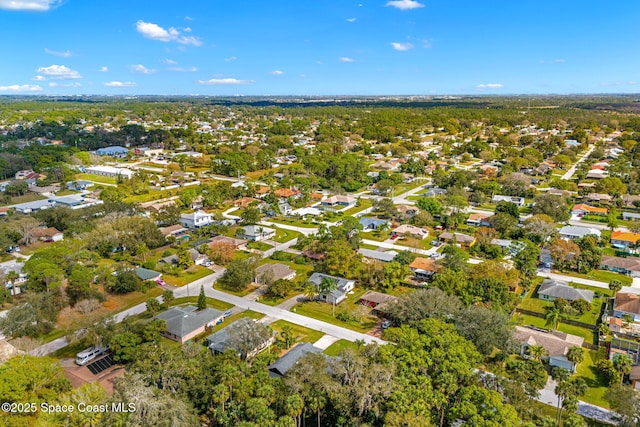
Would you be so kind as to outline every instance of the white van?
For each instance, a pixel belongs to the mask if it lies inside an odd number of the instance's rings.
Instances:
[[[99,356],[105,353],[109,349],[101,346],[94,346],[77,353],[75,363],[81,366],[84,365]]]

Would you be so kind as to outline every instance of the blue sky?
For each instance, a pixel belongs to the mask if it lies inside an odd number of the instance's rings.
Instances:
[[[278,2],[262,0],[126,0],[0,0],[0,94],[69,94],[294,95],[386,95],[567,93],[640,93],[640,40],[635,29],[640,15],[640,2],[625,0],[596,1],[592,0],[493,0],[282,0]]]

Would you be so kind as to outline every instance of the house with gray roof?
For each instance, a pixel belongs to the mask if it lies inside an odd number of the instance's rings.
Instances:
[[[358,250],[358,254],[362,255],[365,259],[366,258],[370,260],[375,260],[385,262],[390,262],[394,259],[398,252],[392,250],[390,251],[381,251],[362,248]]]
[[[268,367],[270,377],[284,377],[288,371],[294,367],[299,361],[302,358],[308,354],[313,353],[322,353],[322,349],[314,346],[310,343],[299,343]]]
[[[548,355],[543,357],[552,367],[556,366],[574,372],[576,365],[568,360],[566,356],[569,349],[574,346],[581,347],[584,341],[584,338],[577,336],[556,331],[554,332],[548,332],[537,328],[529,327],[515,326],[514,339],[521,345],[520,352],[521,356],[525,357],[529,356],[528,350],[530,346],[536,345],[540,345],[546,350]]]
[[[363,231],[366,231],[375,230],[380,227],[388,225],[389,223],[388,221],[375,218],[365,217],[361,217],[359,221],[360,223],[363,227]]]
[[[192,260],[195,265],[201,265],[207,261],[208,261],[208,257],[206,255],[202,254],[192,247],[186,250],[191,260]],[[177,253],[163,258],[158,263],[164,263],[170,265],[178,265],[179,261],[179,257]]]
[[[541,300],[553,301],[560,298],[568,301],[572,301],[580,299],[584,299],[590,303],[593,301],[594,293],[593,291],[575,288],[571,286],[566,282],[552,279],[545,279],[538,289],[538,295]]]
[[[193,306],[187,306],[185,307],[174,307],[155,316],[156,319],[160,319],[166,321],[166,330],[160,334],[167,338],[182,344],[202,333],[212,326],[221,322],[224,320],[224,312],[209,308],[197,312],[197,307]]]
[[[566,240],[575,240],[583,238],[589,235],[592,235],[598,238],[602,235],[599,230],[592,228],[577,226],[568,225],[563,227],[559,231],[559,236]]]
[[[275,281],[284,279],[285,280],[293,280],[296,276],[296,271],[292,269],[287,265],[280,263],[265,264],[256,268],[255,273],[255,282],[259,284],[263,282],[263,278],[267,275],[271,275],[271,280]]]
[[[276,233],[274,229],[258,225],[249,225],[245,226],[238,230],[237,235],[239,238],[244,239],[251,241],[259,241],[268,240],[274,238]]]
[[[310,276],[309,281],[319,289],[323,279],[329,279],[336,282],[336,288],[330,292],[320,293],[319,299],[325,302],[330,303],[337,304],[345,300],[348,293],[353,290],[355,281],[339,277],[331,276],[326,274],[315,272]]]
[[[237,351],[239,356],[246,359],[254,356],[271,345],[275,340],[275,332],[272,331],[264,334],[266,338],[255,346],[255,348],[241,348],[243,343],[249,342],[245,338],[247,331],[258,331],[263,332],[259,328],[269,328],[265,325],[260,323],[249,317],[244,317],[230,324],[209,336],[206,339],[208,347],[214,354],[220,354],[230,349]]]
[[[140,267],[136,268],[135,267],[135,272],[138,277],[139,278],[144,281],[155,281],[159,280],[162,275],[160,272]]]

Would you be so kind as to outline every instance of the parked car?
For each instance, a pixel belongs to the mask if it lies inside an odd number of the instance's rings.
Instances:
[[[386,329],[390,327],[392,323],[390,320],[386,320],[381,324],[381,328],[384,329]]]

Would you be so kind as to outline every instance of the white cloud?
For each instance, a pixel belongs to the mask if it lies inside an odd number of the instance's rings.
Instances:
[[[192,32],[192,29],[190,27],[187,27],[183,28],[184,33],[185,32],[189,32],[188,33]]]
[[[476,86],[476,89],[499,89],[504,87],[504,85],[499,83],[490,83],[486,84],[480,84]]]
[[[410,10],[414,9],[423,8],[424,4],[419,3],[418,1],[412,0],[393,0],[386,3],[387,8],[388,6],[397,8],[401,10]]]
[[[82,85],[81,83],[77,82],[70,83],[66,83],[50,82],[48,85],[48,86],[53,87],[81,87]]]
[[[195,19],[189,16],[185,16],[184,20],[188,21],[192,21]]]
[[[284,74],[284,72],[280,70],[275,70],[271,72],[270,73],[270,74],[275,75],[280,75]]]
[[[47,11],[53,7],[58,6],[62,0],[0,0],[0,9],[10,10],[15,11],[31,11],[38,12]]]
[[[78,71],[71,69],[63,65],[55,65],[55,64],[48,67],[41,67],[37,69],[37,72],[54,79],[73,79],[82,78]]]
[[[393,48],[394,49],[400,51],[407,51],[413,48],[414,46],[413,44],[409,43],[392,42],[391,45]]]
[[[224,61],[229,62],[236,61],[238,58],[234,56],[226,58],[225,57]]]
[[[47,79],[46,77],[39,75],[34,76],[31,80],[36,81],[46,81]]]
[[[340,56],[339,61],[345,63],[350,63],[355,62],[355,60],[351,58],[347,57],[341,57]]]
[[[356,21],[356,18],[350,18],[346,19],[346,21],[352,23]]]
[[[169,59],[164,59],[162,62],[169,65],[177,65],[178,63],[179,62]]]
[[[565,59],[556,59],[552,60],[540,60],[539,63],[542,64],[555,64],[562,63],[566,62]]]
[[[106,66],[103,66],[99,68],[99,72],[108,72],[109,70],[110,69]]]
[[[241,80],[233,78],[214,78],[207,80],[198,80],[197,82],[202,85],[242,85],[249,84],[255,82],[252,80]]]
[[[145,37],[149,39],[165,42],[175,41],[175,42],[186,45],[201,46],[202,42],[200,39],[194,36],[187,36],[181,35],[180,31],[171,26],[168,30],[154,23],[146,22],[139,19],[136,24],[136,30]]]
[[[134,64],[136,65],[132,65],[129,67],[132,72],[143,74],[152,74],[156,72],[156,70],[154,69],[150,69],[141,64]]]
[[[178,72],[197,72],[198,70],[198,68],[194,66],[192,67],[169,67],[168,70]]]
[[[56,51],[46,48],[44,49],[45,53],[56,56],[67,58],[72,56],[72,54],[69,50],[63,51]]]
[[[108,82],[102,83],[105,85],[103,86],[112,87],[133,87],[137,86],[137,83],[133,82],[126,82],[114,81],[110,81],[112,82]]]
[[[33,92],[42,91],[42,87],[41,87],[37,85],[10,85],[6,86],[0,86],[0,92]]]

